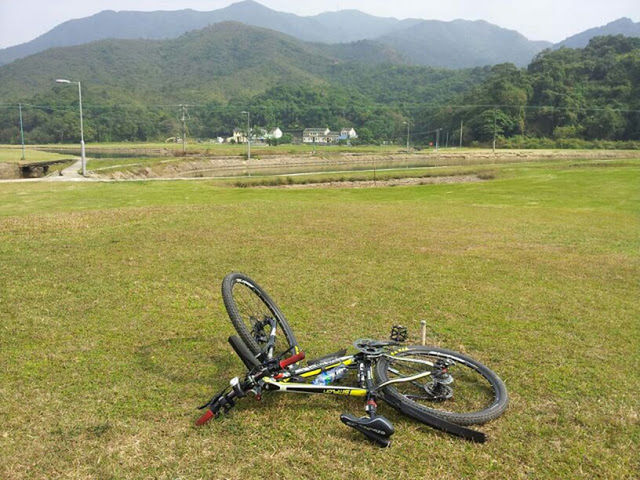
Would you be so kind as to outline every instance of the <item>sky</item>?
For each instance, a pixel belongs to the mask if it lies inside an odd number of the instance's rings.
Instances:
[[[545,40],[556,42],[592,27],[603,25],[621,17],[629,17],[636,22],[640,21],[640,0],[450,0],[444,1],[420,0],[316,0],[312,2],[297,0],[257,0],[262,4],[275,10],[303,15],[312,15],[326,11],[356,9],[376,16],[431,19],[448,21],[459,18],[470,20],[485,20],[505,28],[516,30],[532,40]],[[84,17],[106,10],[137,10],[142,11],[191,9],[205,11],[210,11],[235,3],[236,0],[0,0],[0,49],[29,41],[67,20]]]

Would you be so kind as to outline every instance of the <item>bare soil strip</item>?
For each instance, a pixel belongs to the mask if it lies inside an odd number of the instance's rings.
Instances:
[[[479,182],[487,180],[475,175],[463,175],[459,176],[448,176],[407,178],[380,180],[375,181],[371,180],[361,181],[356,180],[350,181],[338,181],[300,184],[291,184],[267,186],[263,185],[246,185],[250,188],[279,188],[288,189],[323,188],[368,188],[379,187],[439,184],[470,183]]]
[[[111,168],[98,169],[93,172],[95,176],[117,180],[139,178],[222,177],[234,176],[280,174],[306,172],[320,173],[324,170],[341,170],[345,169],[358,170],[385,167],[403,168],[408,167],[443,166],[514,163],[541,160],[581,160],[634,158],[638,156],[638,151],[566,150],[501,150],[496,153],[484,149],[476,151],[445,152],[441,153],[381,154],[344,154],[327,156],[317,155],[285,155],[254,159],[250,161],[237,157],[216,157],[188,156],[180,160],[172,159],[163,161],[153,165],[136,167],[131,165],[115,171]]]

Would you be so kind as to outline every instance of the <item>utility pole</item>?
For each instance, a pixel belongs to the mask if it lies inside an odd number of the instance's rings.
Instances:
[[[440,131],[441,129],[439,128],[437,129],[436,130],[436,139],[435,150],[437,153],[439,146],[439,141]]]
[[[180,106],[182,110],[182,146],[183,155],[186,155],[186,106],[184,105],[180,105]]]
[[[25,144],[24,140],[23,123],[22,113],[21,102],[19,105],[20,131],[21,135],[22,152],[22,156],[21,158],[24,162],[25,158]]]
[[[497,111],[494,107],[494,126],[493,145],[493,153],[495,154],[496,145],[497,125]]]
[[[460,133],[459,148],[462,148],[463,134],[463,120],[461,120]]]
[[[247,159],[251,161],[251,142],[250,121],[250,112],[246,111],[244,111],[240,112],[247,115]]]
[[[82,103],[81,82],[79,81],[77,82],[78,86],[79,104],[80,119],[81,141],[81,155],[82,175],[86,177],[87,172],[86,171],[86,157],[84,136],[83,125],[83,114]]]
[[[446,139],[445,148],[448,148],[449,136],[449,131],[447,131],[446,134]]]
[[[410,122],[408,121],[402,122],[407,125],[407,132],[406,147],[407,153],[409,152],[410,136]]]

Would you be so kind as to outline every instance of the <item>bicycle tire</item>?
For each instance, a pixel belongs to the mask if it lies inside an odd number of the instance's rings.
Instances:
[[[260,363],[246,345],[238,336],[233,335],[228,338],[228,341],[234,351],[242,361],[248,370],[250,371],[254,368],[260,365]]]
[[[222,283],[222,294],[225,307],[232,324],[247,347],[256,357],[263,359],[265,352],[265,342],[260,340],[264,333],[261,329],[256,329],[260,318],[271,315],[276,319],[279,330],[277,333],[284,333],[285,341],[276,344],[276,356],[284,354],[289,349],[293,355],[299,351],[298,345],[295,336],[284,315],[279,308],[266,292],[254,281],[246,275],[238,272],[234,272],[226,275]],[[277,335],[276,340],[280,339],[283,335]]]
[[[461,353],[436,347],[420,346],[399,347],[379,359],[375,367],[376,385],[380,385],[391,379],[388,374],[399,376],[388,369],[392,366],[403,368],[397,360],[407,356],[427,357],[433,359],[446,359],[455,361],[455,366],[450,367],[449,371],[453,378],[455,401],[445,400],[438,402],[429,401],[431,408],[409,397],[419,397],[405,392],[418,390],[418,381],[392,384],[381,388],[382,398],[393,407],[421,422],[428,423],[429,417],[435,416],[458,425],[470,425],[483,424],[495,419],[504,413],[508,405],[508,394],[503,381],[491,370],[479,362]],[[447,410],[452,407],[464,409],[467,404],[472,405],[471,410],[462,412]],[[419,384],[423,390],[426,385]],[[486,386],[492,390],[490,394]],[[409,372],[406,376],[413,374]]]

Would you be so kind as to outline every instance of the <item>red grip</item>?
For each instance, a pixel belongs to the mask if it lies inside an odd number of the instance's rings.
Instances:
[[[279,362],[280,367],[283,369],[290,365],[295,363],[305,358],[305,353],[302,351],[294,355]]]
[[[213,412],[209,409],[197,420],[196,425],[199,426],[203,425],[209,421],[214,416]]]

